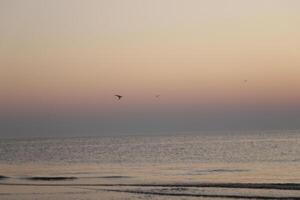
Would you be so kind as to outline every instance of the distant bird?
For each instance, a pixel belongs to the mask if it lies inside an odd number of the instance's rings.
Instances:
[[[154,96],[157,98],[159,98],[161,96],[158,94]]]
[[[249,81],[245,79],[244,82],[245,83],[247,83]]]
[[[119,101],[123,96],[119,95],[118,95],[113,95],[118,98]]]

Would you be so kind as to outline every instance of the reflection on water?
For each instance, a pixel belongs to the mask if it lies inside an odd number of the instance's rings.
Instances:
[[[191,198],[247,198],[254,197],[264,199],[279,197],[300,197],[300,133],[295,132],[269,132],[188,134],[184,134],[165,136],[129,136],[68,138],[28,139],[10,139],[0,140],[0,199],[27,199],[35,198],[40,199],[98,199],[99,195],[111,199],[137,198],[162,199],[172,195],[172,199]]]

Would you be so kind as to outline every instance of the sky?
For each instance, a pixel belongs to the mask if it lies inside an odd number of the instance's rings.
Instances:
[[[295,129],[300,127],[300,0],[290,0],[158,0],[50,0],[0,0],[0,136],[19,135],[84,134],[105,134],[109,133],[193,131],[212,129]],[[115,97],[116,93],[124,96],[119,102]],[[160,94],[159,99],[154,96]]]

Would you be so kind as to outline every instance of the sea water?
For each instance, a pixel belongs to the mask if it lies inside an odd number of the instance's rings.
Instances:
[[[0,199],[125,199],[233,199],[265,199],[300,198],[300,131],[255,131],[171,133],[136,135],[66,137],[1,139],[0,144]]]

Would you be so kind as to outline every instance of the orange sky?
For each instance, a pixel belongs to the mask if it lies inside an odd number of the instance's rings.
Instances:
[[[229,106],[275,106],[295,107],[300,106],[300,0],[253,0],[249,1],[233,0],[153,0],[149,1],[133,0],[89,0],[85,1],[73,0],[53,0],[49,1],[29,0],[1,0],[0,5],[0,97],[0,108],[10,110],[44,108],[95,110],[111,110],[117,106],[113,95],[119,93],[125,96],[121,105],[132,108],[147,106],[148,110],[156,107],[183,108],[195,106],[225,108]],[[153,96],[158,93],[162,95],[158,102]],[[244,83],[245,78],[248,82]]]

